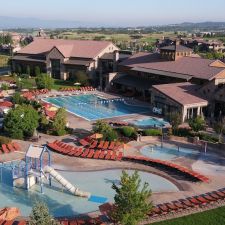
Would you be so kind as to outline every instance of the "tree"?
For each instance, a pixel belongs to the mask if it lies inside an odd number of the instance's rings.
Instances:
[[[72,79],[73,80],[74,80],[75,82],[82,83],[80,84],[86,86],[89,85],[89,79],[87,73],[83,71],[77,71]]]
[[[66,110],[64,108],[60,108],[56,114],[55,118],[53,119],[52,126],[53,133],[56,135],[61,136],[66,134]]]
[[[59,225],[59,223],[53,219],[49,212],[49,210],[45,203],[40,202],[36,202],[34,206],[32,207],[32,211],[30,217],[29,225]]]
[[[35,76],[39,76],[41,74],[40,67],[39,66],[35,66],[35,72],[34,70]]]
[[[203,117],[202,116],[198,116],[194,118],[189,120],[189,125],[192,129],[193,131],[198,132],[204,129],[205,125],[205,121]]]
[[[30,66],[28,65],[27,64],[26,70],[26,74],[30,76],[31,72]]]
[[[103,140],[112,141],[116,140],[118,137],[117,132],[109,125],[105,122],[100,120],[98,120],[93,128],[93,132],[102,134],[103,136]]]
[[[170,123],[172,127],[174,133],[178,128],[178,127],[182,122],[182,118],[180,113],[178,112],[171,112],[173,113],[169,113],[167,116],[167,119]]]
[[[4,129],[9,136],[13,138],[19,139],[23,139],[25,137],[31,137],[38,126],[38,122],[39,118],[38,112],[31,106],[29,105],[23,105],[10,110],[6,116],[4,120]]]
[[[219,133],[219,141],[221,144],[222,140],[222,135],[225,131],[225,117],[221,117],[218,121],[214,123],[214,130],[215,130],[218,135]]]
[[[54,82],[53,78],[52,78],[47,74],[43,73],[39,75],[38,75],[35,80],[36,82],[37,88],[40,89],[47,89],[51,90],[53,86]]]
[[[151,195],[151,191],[148,184],[146,182],[141,188],[141,180],[139,175],[137,171],[130,175],[124,171],[123,171],[121,176],[120,185],[113,184],[112,187],[116,193],[114,199],[115,203],[115,207],[111,215],[114,220],[120,224],[125,225],[135,225],[145,218],[145,217],[150,211],[152,207],[152,204],[149,199]]]

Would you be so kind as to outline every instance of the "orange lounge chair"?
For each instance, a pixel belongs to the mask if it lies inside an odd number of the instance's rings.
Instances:
[[[186,205],[188,208],[195,207],[195,205],[187,199],[182,199],[178,201],[182,202],[180,203]]]
[[[6,145],[7,144],[2,144],[2,149],[4,153],[9,153],[10,152]]]
[[[14,152],[15,150],[12,144],[7,144],[7,148],[11,151],[9,152]]]
[[[109,146],[108,148],[109,150],[113,150],[114,146],[115,148],[115,143],[116,142],[112,141]]]
[[[8,220],[3,224],[6,225],[13,225],[14,221],[15,220]]]
[[[86,158],[89,152],[89,149],[85,149],[82,155],[81,156],[82,158]]]
[[[112,152],[113,151],[108,151],[106,156],[105,157],[106,160],[109,160],[111,158]]]
[[[78,149],[78,151],[73,155],[77,157],[78,157],[83,153],[83,149]]]
[[[104,159],[105,155],[106,155],[106,151],[104,150],[102,150],[99,156],[99,159]]]
[[[89,147],[93,149],[97,147],[98,143],[98,141],[92,141],[94,142],[90,145],[91,146]]]
[[[95,153],[93,158],[96,159],[98,159],[100,155],[101,151],[102,150],[97,150]]]
[[[161,212],[168,213],[169,212],[169,208],[164,204],[158,204],[160,205],[156,205],[163,211]]]
[[[80,139],[79,142],[83,147],[84,145],[84,147],[89,145],[89,141],[88,143],[85,139]]]
[[[19,221],[17,225],[26,225],[28,223],[24,220],[20,220],[22,221]]]
[[[95,153],[95,152],[92,148],[87,156],[87,158],[93,158],[93,157]]]
[[[169,209],[170,211],[174,211],[178,210],[178,207],[172,203],[167,203],[165,204]]]
[[[123,153],[121,152],[119,152],[117,158],[118,161],[121,161],[123,157]]]
[[[116,152],[114,150],[113,152],[110,159],[112,160],[116,160],[117,156]]]
[[[21,150],[20,146],[17,142],[13,142],[12,144],[16,150],[16,151],[20,151]]]
[[[102,149],[104,145],[105,141],[100,141],[99,146],[98,144],[98,148]]]
[[[103,146],[103,149],[106,150],[108,148],[109,144],[109,143],[110,142],[106,141]]]

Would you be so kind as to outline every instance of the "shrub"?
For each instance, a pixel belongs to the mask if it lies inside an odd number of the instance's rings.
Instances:
[[[39,66],[35,66],[34,72],[35,74],[35,76],[39,76],[41,74],[40,67]]]
[[[135,135],[136,133],[136,132],[135,128],[129,126],[125,126],[121,128],[122,134],[126,137],[131,137]]]
[[[190,120],[189,121],[189,125],[192,129],[193,131],[197,132],[201,130],[204,130],[205,126],[205,121],[203,117],[199,116],[197,116],[197,117]]]
[[[191,134],[191,130],[187,128],[178,128],[175,132],[174,130],[174,135],[181,137],[185,137],[194,136]]]
[[[103,135],[103,139],[105,140],[112,141],[117,139],[118,137],[118,135],[116,131],[109,125],[105,122],[100,120],[98,121],[97,121],[93,128],[93,132],[95,133],[99,133]]]
[[[9,84],[5,83],[2,83],[1,88],[3,90],[8,90],[9,88]]]
[[[0,145],[5,144],[7,144],[11,142],[11,139],[7,137],[1,136],[0,137]]]
[[[173,112],[166,115],[167,120],[170,122],[170,123],[172,127],[173,131],[175,131],[182,122],[182,117],[180,113],[178,112]]]
[[[24,103],[25,102],[25,98],[21,96],[22,95],[18,92],[17,92],[13,94],[12,98],[12,102],[15,104],[20,104],[20,105]]]
[[[157,129],[147,129],[143,131],[143,135],[146,136],[161,136],[162,135],[162,131]]]
[[[36,82],[37,88],[40,89],[47,89],[51,90],[54,84],[54,82],[53,78],[50,77],[50,75],[42,73],[43,74],[38,75],[35,80]]]
[[[202,140],[210,142],[215,143],[219,142],[219,138],[205,133],[199,133],[198,135],[201,141]]]

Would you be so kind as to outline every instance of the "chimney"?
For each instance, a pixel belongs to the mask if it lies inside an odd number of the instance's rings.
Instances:
[[[175,44],[176,46],[180,45],[180,40],[176,39],[175,42]]]

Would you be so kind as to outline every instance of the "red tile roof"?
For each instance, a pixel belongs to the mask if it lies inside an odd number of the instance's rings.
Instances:
[[[21,54],[19,53],[26,54],[45,54],[55,47],[65,56],[63,57],[72,57],[89,58],[93,58],[95,57],[111,44],[111,42],[105,41],[80,40],[73,40],[53,39],[36,39],[17,53]]]
[[[183,82],[185,83],[176,83],[157,85],[153,85],[153,89],[155,89],[160,92],[172,99],[178,103],[182,105],[199,104],[203,104],[207,105],[208,103],[208,101],[198,94],[197,90],[199,89],[199,86],[188,82]]]
[[[222,71],[225,71],[225,68],[219,67],[214,67],[209,65],[217,60],[212,60],[200,58],[192,57],[182,57],[178,59],[175,61],[169,61],[160,58],[160,54],[158,53],[145,53],[141,52],[143,53],[137,53],[121,63],[120,65],[129,67],[133,68],[136,67],[154,70],[163,71],[180,74],[189,75],[196,78],[204,79],[209,80],[213,79],[216,75]]]

